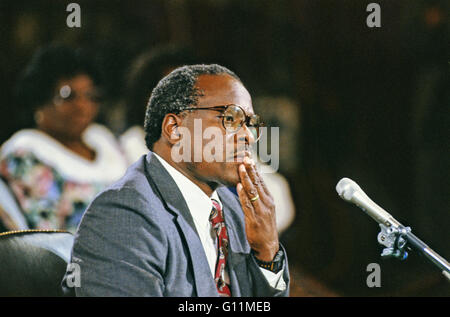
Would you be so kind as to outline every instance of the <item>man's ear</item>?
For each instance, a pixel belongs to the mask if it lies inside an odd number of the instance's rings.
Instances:
[[[178,128],[181,124],[182,120],[181,118],[174,114],[167,114],[164,118],[162,124],[162,135],[167,141],[173,145],[179,142],[181,136]]]

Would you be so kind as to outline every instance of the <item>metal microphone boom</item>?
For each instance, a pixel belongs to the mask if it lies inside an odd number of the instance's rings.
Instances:
[[[411,232],[411,228],[404,226],[383,209],[371,200],[358,185],[352,180],[348,178],[342,178],[336,186],[336,191],[343,200],[353,203],[359,207],[372,218],[379,223],[381,230],[378,236],[378,242],[386,247],[380,256],[387,257],[394,257],[403,260],[407,258],[408,254],[407,249],[414,249],[422,254],[441,270],[445,277],[450,281],[450,263],[438,254]]]

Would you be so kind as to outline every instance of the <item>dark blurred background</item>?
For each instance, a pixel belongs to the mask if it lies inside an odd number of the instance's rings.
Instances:
[[[15,131],[30,125],[32,118],[22,113],[13,96],[13,88],[19,73],[39,46],[55,41],[92,50],[103,75],[106,99],[100,121],[108,125],[118,136],[125,128],[122,105],[127,67],[137,55],[155,46],[168,43],[190,47],[200,61],[218,63],[228,67],[239,75],[256,101],[260,97],[288,100],[298,108],[287,118],[302,131],[293,136],[295,140],[279,146],[292,149],[283,159],[289,163],[279,169],[289,182],[297,209],[295,221],[280,237],[288,250],[292,279],[292,296],[450,296],[450,285],[432,265],[415,252],[404,262],[380,258],[381,249],[376,240],[378,225],[355,206],[345,203],[336,195],[335,186],[341,177],[353,178],[370,197],[404,224],[412,227],[414,233],[446,259],[450,258],[449,109],[450,33],[448,17],[450,1],[375,1],[381,6],[381,28],[369,28],[366,24],[368,1],[296,0],[218,0],[76,1],[81,7],[81,28],[69,28],[66,24],[68,1],[16,1],[0,0],[0,124],[1,144]],[[381,288],[369,288],[366,284],[368,263],[379,263],[381,267]]]

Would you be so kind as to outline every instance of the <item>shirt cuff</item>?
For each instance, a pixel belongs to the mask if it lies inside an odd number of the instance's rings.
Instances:
[[[282,291],[286,290],[286,284],[284,280],[283,275],[284,269],[280,270],[278,273],[274,273],[269,270],[263,268],[259,268],[265,277],[270,286],[280,291]]]

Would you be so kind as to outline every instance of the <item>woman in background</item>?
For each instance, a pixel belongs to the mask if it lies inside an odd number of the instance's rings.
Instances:
[[[99,76],[88,60],[80,52],[64,46],[53,45],[41,49],[34,55],[21,78],[18,87],[18,97],[25,114],[34,117],[36,128],[17,131],[0,149],[0,176],[4,179],[14,195],[28,227],[35,229],[61,229],[75,231],[88,204],[100,190],[123,175],[128,165],[113,135],[106,127],[93,123],[99,111],[100,93],[98,88]],[[0,212],[0,216],[9,229],[26,229],[14,223],[6,212]]]

